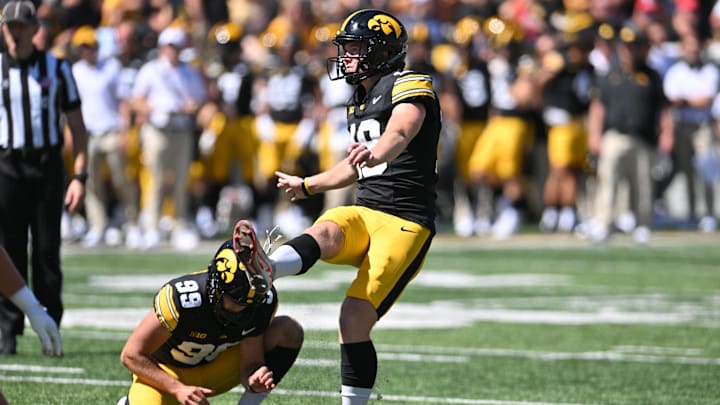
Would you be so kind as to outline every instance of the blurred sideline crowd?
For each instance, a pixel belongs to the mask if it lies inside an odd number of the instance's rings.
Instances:
[[[349,142],[344,106],[353,91],[348,84],[327,78],[327,58],[338,54],[332,39],[344,17],[360,8],[381,8],[399,17],[410,33],[406,67],[432,74],[444,113],[439,167],[439,232],[508,238],[526,226],[546,232],[565,232],[602,242],[616,232],[630,232],[637,243],[648,243],[652,228],[691,228],[713,233],[717,227],[715,192],[720,174],[717,146],[720,115],[720,3],[691,0],[395,0],[391,1],[333,0],[57,0],[36,2],[41,25],[34,44],[72,61],[89,135],[89,178],[84,213],[63,217],[63,240],[91,247],[102,244],[147,250],[167,242],[180,251],[227,232],[238,217],[252,218],[258,230],[271,230],[277,225],[282,236],[296,236],[326,208],[352,202],[352,188],[314,196],[292,205],[276,191],[276,169],[304,176],[328,168],[342,158]],[[613,99],[606,102],[599,117],[593,109],[621,79],[614,72],[630,72],[630,93],[649,86],[641,66],[649,66],[661,80],[656,117],[667,108],[671,133],[661,118],[651,135],[636,133],[642,148],[651,148],[648,171],[635,164],[637,156],[611,152],[606,131],[616,115],[642,116],[642,106],[627,102],[619,111]]]

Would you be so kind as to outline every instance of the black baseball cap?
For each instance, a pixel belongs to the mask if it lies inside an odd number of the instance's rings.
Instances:
[[[17,22],[28,24],[37,24],[38,20],[37,21],[36,6],[30,1],[10,1],[3,7],[2,14],[2,23]]]

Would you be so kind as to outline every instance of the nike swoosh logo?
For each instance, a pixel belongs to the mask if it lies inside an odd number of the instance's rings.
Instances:
[[[254,327],[252,328],[247,330],[243,329],[242,332],[242,336],[245,336],[250,333],[256,329],[256,327]]]
[[[374,97],[372,100],[372,104],[376,104],[382,97],[382,95],[381,95]]]
[[[404,232],[414,233],[418,233],[417,232],[411,229],[407,228],[403,226],[401,226],[400,230]]]

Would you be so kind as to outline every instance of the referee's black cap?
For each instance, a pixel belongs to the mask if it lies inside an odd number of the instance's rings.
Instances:
[[[34,24],[38,23],[35,5],[30,1],[10,1],[3,7],[2,14],[2,23],[17,22],[28,24]]]

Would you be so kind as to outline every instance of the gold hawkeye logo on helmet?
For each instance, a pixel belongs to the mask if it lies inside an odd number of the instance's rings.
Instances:
[[[386,35],[393,35],[397,38],[399,38],[401,34],[401,27],[398,21],[391,17],[386,15],[380,14],[376,15],[368,21],[368,28],[374,31],[382,31]]]
[[[216,255],[215,260],[215,266],[221,278],[226,284],[230,283],[234,280],[235,274],[238,268],[238,263],[237,258],[235,254],[232,249],[227,248],[222,250]]]

